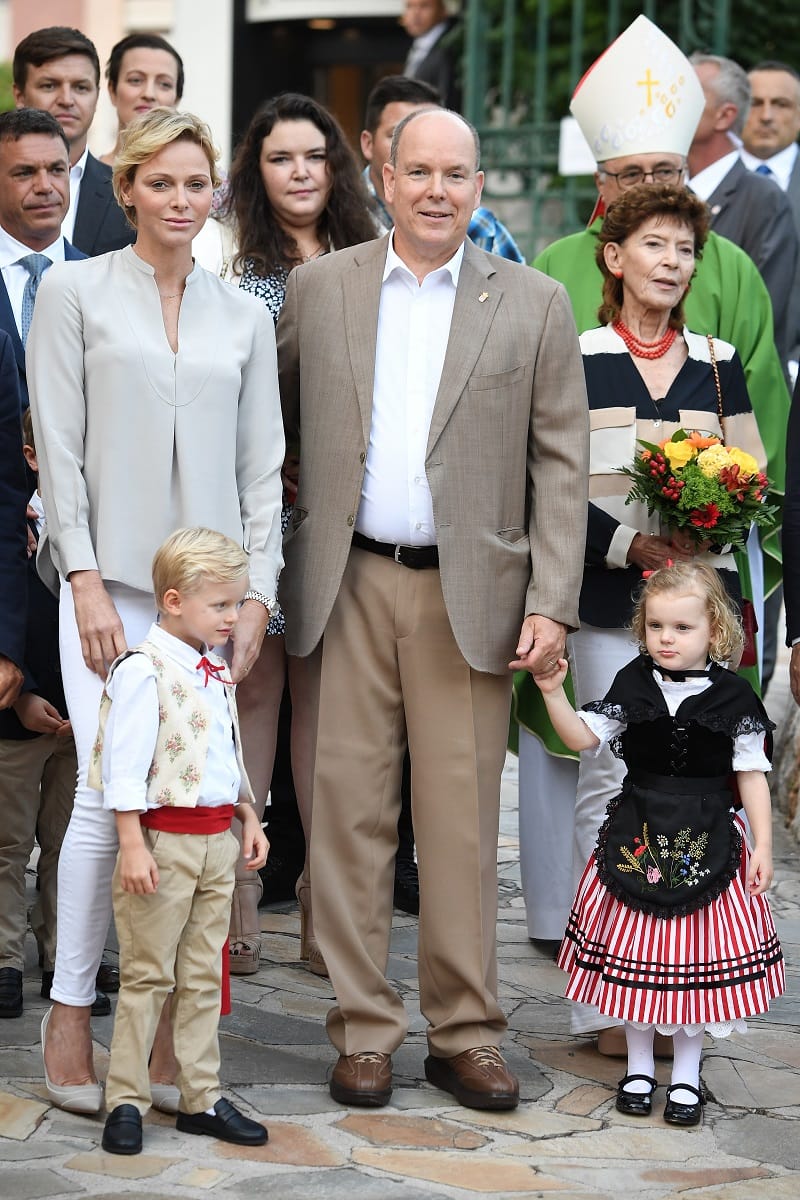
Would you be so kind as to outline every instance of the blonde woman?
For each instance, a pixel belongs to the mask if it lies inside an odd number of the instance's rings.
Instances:
[[[281,559],[280,516],[284,443],[278,397],[274,325],[262,306],[193,263],[191,242],[208,217],[216,174],[216,155],[207,126],[196,117],[159,107],[139,117],[126,131],[114,167],[114,192],[137,233],[136,245],[98,258],[53,267],[40,288],[28,343],[28,374],[51,556],[61,576],[61,653],[65,692],[78,750],[79,772],[73,816],[63,844],[59,871],[58,948],[51,1008],[41,1027],[46,1081],[52,1103],[81,1112],[98,1112],[103,1100],[92,1062],[89,1009],[111,912],[111,880],[118,848],[114,818],[86,780],[103,680],[116,655],[142,639],[155,615],[149,567],[155,550],[177,526],[206,525],[236,539],[249,554],[250,584],[237,627],[231,674],[237,683],[257,660],[275,595]],[[168,1074],[168,1058],[156,1042],[150,1077]],[[175,1106],[175,1089],[169,1089],[163,1106]]]

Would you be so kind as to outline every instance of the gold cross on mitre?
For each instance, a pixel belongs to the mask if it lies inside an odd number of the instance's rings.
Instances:
[[[652,106],[652,97],[651,93],[653,88],[660,85],[660,81],[652,79],[651,76],[650,68],[647,68],[645,75],[645,79],[637,81],[637,86],[643,86],[647,88],[647,99],[646,103],[648,107]]]

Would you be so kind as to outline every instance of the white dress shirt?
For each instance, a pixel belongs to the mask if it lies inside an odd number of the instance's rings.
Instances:
[[[30,276],[25,267],[17,265],[20,258],[35,252],[29,247],[20,242],[0,227],[0,273],[5,284],[17,329],[21,334],[21,316],[23,293]],[[43,254],[53,262],[63,262],[65,257],[63,236],[59,236],[57,240],[49,246],[38,252]]]
[[[148,774],[153,757],[159,726],[159,707],[155,669],[146,654],[133,654],[118,665],[105,687],[112,701],[105,729],[102,764],[105,809],[144,812],[148,806],[146,795]],[[153,624],[146,636],[163,654],[183,669],[187,683],[200,693],[211,711],[212,721],[209,731],[207,758],[197,803],[197,807],[214,807],[238,803],[241,778],[236,756],[233,729],[223,681],[208,677],[197,666],[203,653]]]
[[[74,165],[70,167],[69,178],[70,202],[68,211],[62,223],[62,234],[67,240],[72,241],[81,185],[89,151],[87,146],[82,155]]]
[[[780,186],[783,191],[787,191],[800,147],[794,142],[769,159],[760,159],[742,148],[741,157],[746,166],[752,171],[756,171],[759,166],[764,165],[770,168],[771,174],[766,178],[771,178]]]
[[[736,149],[708,166],[689,179],[689,187],[702,201],[707,201],[729,172],[734,167],[740,156]]]
[[[421,285],[395,252],[393,233],[389,241],[379,306],[371,428],[361,499],[355,527],[358,532],[376,540],[411,546],[428,546],[436,543],[431,496],[425,466],[430,425],[448,343],[459,273],[463,256],[463,244],[444,266],[426,275]]]

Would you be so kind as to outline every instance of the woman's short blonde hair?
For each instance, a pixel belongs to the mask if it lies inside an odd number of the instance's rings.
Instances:
[[[646,605],[649,598],[669,592],[698,595],[704,600],[711,630],[710,655],[716,662],[726,662],[738,656],[743,648],[743,630],[740,616],[733,601],[726,592],[718,571],[704,563],[688,561],[676,563],[653,572],[643,583],[636,599],[631,626],[632,633],[642,651],[646,648]]]
[[[113,165],[112,178],[113,191],[130,224],[136,228],[136,216],[134,207],[125,204],[122,195],[122,186],[133,183],[138,168],[167,146],[177,141],[189,141],[199,146],[205,154],[209,164],[212,186],[219,186],[220,178],[216,168],[219,153],[214,144],[210,129],[206,123],[192,114],[163,107],[157,107],[139,116],[122,132],[120,148]]]
[[[174,589],[185,595],[191,594],[208,582],[232,583],[246,578],[248,571],[248,557],[242,546],[222,533],[202,527],[178,529],[164,542],[155,554],[152,565],[152,575],[155,598],[159,611],[163,611],[163,598],[167,591]]]

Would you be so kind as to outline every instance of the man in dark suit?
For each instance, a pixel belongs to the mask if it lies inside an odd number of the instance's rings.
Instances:
[[[27,538],[25,521],[27,489],[20,449],[20,405],[17,375],[10,338],[0,330],[0,580],[0,708],[6,708],[16,699],[23,682],[22,664],[24,660],[27,607],[26,554]]]
[[[758,63],[748,74],[753,97],[750,112],[742,134],[744,146],[742,157],[745,164],[751,171],[763,174],[774,181],[786,194],[791,207],[796,228],[800,238],[800,148],[797,143],[800,132],[800,74],[789,64],[773,60]],[[800,354],[800,261],[794,281],[793,302],[795,325],[789,352],[790,371],[796,372]]]
[[[739,155],[740,138],[750,106],[750,85],[743,69],[732,60],[718,56],[695,54],[691,59],[705,95],[705,107],[688,154],[691,188],[709,204],[713,231],[738,244],[756,264],[767,288],[772,302],[776,342],[782,363],[786,363],[790,348],[790,319],[791,300],[798,258],[798,237],[788,199],[773,180],[747,170]]]
[[[52,115],[33,109],[17,109],[0,114],[0,327],[9,337],[19,376],[19,388],[23,409],[28,405],[24,344],[41,273],[53,262],[86,257],[61,235],[62,222],[69,204],[69,148],[62,127]],[[38,265],[39,271],[35,278],[28,267]]]
[[[79,31],[65,27],[48,27],[31,33],[17,45],[13,62],[13,90],[17,107],[31,107],[49,112],[61,125],[69,146],[69,183],[71,200],[63,229],[64,236],[86,255],[93,257],[132,243],[136,238],[112,192],[110,167],[100,162],[87,149],[87,137],[99,98],[100,64],[94,44]]]
[[[458,78],[458,56],[451,43],[450,33],[458,23],[455,18],[449,18],[444,0],[405,0],[402,23],[407,33],[414,39],[405,63],[404,75],[430,84],[436,88],[446,107],[458,111],[462,103]]]

